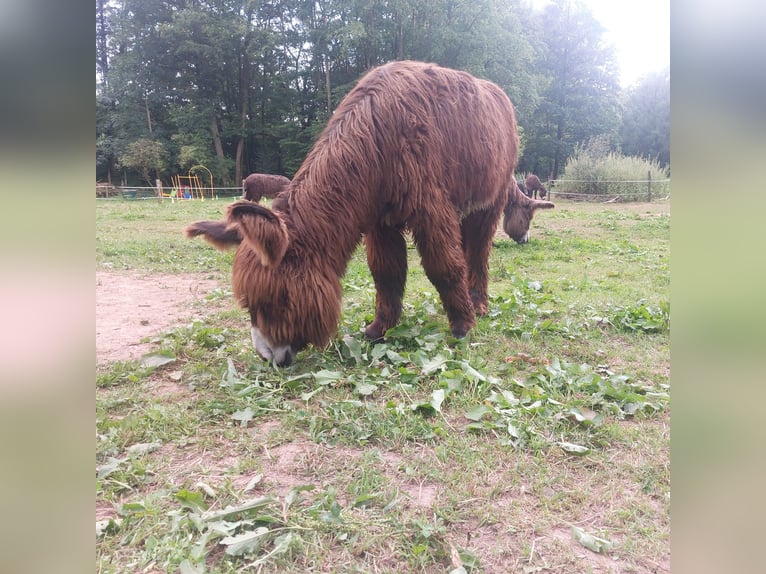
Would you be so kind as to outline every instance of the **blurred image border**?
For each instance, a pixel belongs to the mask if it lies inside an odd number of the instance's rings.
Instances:
[[[93,257],[95,223],[93,205],[94,153],[94,49],[93,4],[82,2],[63,3],[40,0],[7,0],[0,4],[0,65],[4,88],[0,92],[0,238],[0,316],[3,320],[0,343],[0,486],[0,550],[5,571],[18,573],[47,572],[81,572],[93,569],[95,497],[93,488],[95,391],[95,289]]]
[[[673,573],[752,572],[762,568],[758,540],[762,529],[765,437],[762,412],[766,391],[763,373],[766,277],[766,260],[762,246],[766,198],[762,167],[766,153],[766,79],[761,58],[766,49],[766,8],[762,3],[737,1],[730,3],[685,0],[671,3],[671,150],[673,183],[671,236],[672,362],[672,569]]]

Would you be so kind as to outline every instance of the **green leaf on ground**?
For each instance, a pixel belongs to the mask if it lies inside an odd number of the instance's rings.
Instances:
[[[478,405],[473,407],[463,415],[468,419],[474,421],[478,421],[482,419],[486,414],[494,412],[491,408],[484,405]]]
[[[374,384],[365,382],[358,382],[355,386],[355,392],[361,395],[366,396],[371,396],[374,392],[378,390],[378,386]]]
[[[265,540],[265,535],[269,533],[269,529],[265,527],[259,527],[253,531],[248,531],[237,535],[224,538],[220,540],[220,544],[226,546],[226,553],[233,556],[239,556],[247,554],[251,554],[257,552],[263,544]]]
[[[558,442],[559,446],[566,452],[568,453],[582,456],[590,452],[590,449],[587,447],[567,442]]]
[[[327,385],[333,382],[335,382],[341,379],[343,375],[341,372],[335,371],[330,371],[324,369],[314,373],[314,378],[317,384],[322,385]]]
[[[237,411],[232,414],[232,419],[239,422],[241,427],[247,426],[247,423],[254,419],[254,411],[250,407],[246,407],[244,410]]]
[[[575,526],[572,526],[572,535],[575,541],[576,541],[586,548],[597,553],[607,553],[613,546],[611,542],[607,540],[594,536]]]
[[[141,356],[141,366],[147,368],[156,368],[176,361],[177,357],[173,355],[162,353],[152,353]]]

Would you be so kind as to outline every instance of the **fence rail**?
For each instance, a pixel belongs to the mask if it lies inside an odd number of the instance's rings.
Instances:
[[[658,180],[588,180],[559,179],[546,181],[550,198],[571,199],[575,200],[601,202],[663,200],[669,197],[670,179]],[[161,196],[159,188],[146,186],[112,186],[105,184],[96,184],[96,198],[101,199],[142,200],[160,200],[169,199],[178,200],[193,199],[179,194],[179,190],[163,188]],[[216,187],[204,189],[206,197],[225,198],[236,198],[242,195],[242,187]],[[579,191],[584,188],[588,191]]]
[[[97,199],[146,200],[165,200],[167,199],[178,200],[195,199],[189,194],[185,195],[181,190],[174,188],[159,188],[147,186],[113,186],[97,184],[96,189],[96,195]],[[219,187],[209,188],[204,188],[205,198],[238,197],[242,195],[242,187]]]
[[[570,199],[586,201],[606,202],[627,201],[644,201],[663,200],[668,198],[670,194],[670,179],[654,180],[650,178],[639,180],[614,179],[604,180],[586,180],[566,179],[548,180],[547,185],[551,199],[555,196],[564,199]]]

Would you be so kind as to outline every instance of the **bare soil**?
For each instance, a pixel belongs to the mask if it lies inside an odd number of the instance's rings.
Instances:
[[[144,354],[152,350],[152,343],[141,342],[178,324],[200,316],[198,304],[210,293],[221,286],[219,282],[200,274],[186,274],[182,275],[158,274],[119,273],[106,271],[96,271],[96,350],[97,364],[138,359]]]

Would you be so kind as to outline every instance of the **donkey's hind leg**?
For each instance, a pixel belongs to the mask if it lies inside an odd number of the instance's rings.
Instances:
[[[413,228],[413,236],[421,256],[422,264],[428,278],[438,291],[449,320],[451,331],[455,337],[462,338],[476,323],[473,305],[468,292],[466,262],[461,248],[460,229],[459,222],[451,217],[440,218],[433,216],[427,225]],[[430,211],[432,216],[436,211]]]
[[[373,340],[378,340],[382,339],[386,331],[397,324],[400,318],[402,309],[402,300],[406,281],[407,267],[407,260],[406,243],[401,228],[379,226],[367,233],[365,239],[368,264],[375,283],[376,291],[376,303],[375,320],[365,329],[365,336]]]

